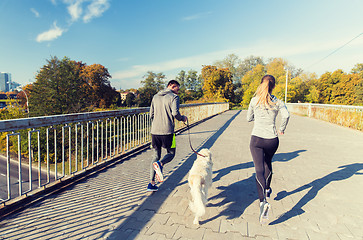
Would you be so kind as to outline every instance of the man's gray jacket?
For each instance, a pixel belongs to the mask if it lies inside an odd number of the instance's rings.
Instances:
[[[180,114],[179,109],[179,99],[178,95],[174,93],[169,88],[162,90],[155,95],[154,96],[150,108],[150,117],[152,122],[151,129],[151,134],[156,135],[168,135],[174,133],[174,118],[181,122],[185,118]]]

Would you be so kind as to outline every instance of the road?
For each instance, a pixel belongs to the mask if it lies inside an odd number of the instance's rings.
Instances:
[[[8,198],[8,193],[7,172],[7,160],[5,156],[0,155],[0,201],[4,200]],[[13,160],[13,158],[10,162],[10,177],[11,197],[14,198],[19,196],[19,173],[18,160]],[[21,169],[22,189],[23,194],[29,190],[29,166],[23,160]],[[38,168],[33,166],[32,171],[32,188],[34,189],[38,188],[39,183],[38,182]],[[48,180],[45,172],[43,172],[41,178],[43,184]],[[53,177],[51,180],[55,179]]]

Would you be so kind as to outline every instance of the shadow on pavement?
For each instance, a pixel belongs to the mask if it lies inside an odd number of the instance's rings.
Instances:
[[[228,186],[221,186],[216,189],[222,190],[222,192],[208,199],[211,200],[222,199],[219,203],[215,204],[208,204],[209,207],[220,207],[229,204],[227,208],[220,212],[219,214],[208,219],[200,222],[202,224],[212,221],[222,216],[226,216],[228,220],[240,217],[244,212],[246,208],[256,200],[258,195],[255,185],[255,173],[252,176],[248,178],[234,183]],[[213,182],[219,181],[222,177],[229,174],[230,172],[242,169],[252,168],[254,165],[252,161],[251,161],[224,168],[214,172],[218,175],[214,177]],[[276,162],[286,162],[292,160],[298,156],[300,152],[304,152],[307,150],[298,150],[293,152],[287,153],[280,153],[275,155],[273,161]]]
[[[294,151],[289,153],[279,153],[275,154],[272,161],[275,162],[286,162],[291,160],[299,156],[300,154],[301,153],[306,151],[308,150],[296,150],[298,151]]]
[[[335,181],[339,181],[347,179],[355,175],[360,175],[363,174],[358,172],[363,169],[363,163],[356,163],[337,167],[341,169],[331,173],[321,178],[317,179],[294,190],[290,192],[282,191],[278,193],[274,200],[280,200],[286,197],[310,188],[310,189],[296,204],[292,209],[278,217],[278,218],[269,224],[272,225],[278,224],[286,221],[296,216],[300,215],[304,213],[302,207],[317,196],[318,192],[331,182]]]
[[[122,231],[127,230],[131,226],[135,226],[135,219],[140,215],[140,211],[147,211],[148,213],[142,221],[143,222],[137,221],[137,229],[141,230],[152,218],[161,206],[167,197],[171,194],[175,187],[175,186],[180,185],[180,182],[189,171],[193,163],[196,158],[196,154],[192,154],[185,157],[187,158],[182,160],[185,161],[168,177],[160,187],[157,193],[150,195],[134,212],[130,217],[117,228]],[[221,128],[208,138],[194,150],[198,151],[203,148],[211,148],[216,141],[228,127],[235,118],[239,115],[241,111],[237,111],[229,120],[225,122]],[[115,232],[109,237],[117,239],[120,232]]]

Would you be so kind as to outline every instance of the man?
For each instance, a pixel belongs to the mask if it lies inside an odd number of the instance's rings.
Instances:
[[[178,93],[180,84],[175,80],[169,81],[166,89],[162,90],[155,95],[154,96],[150,108],[151,128],[153,155],[150,171],[150,183],[148,184],[147,191],[157,191],[158,189],[155,182],[155,176],[159,182],[163,182],[164,180],[162,172],[163,166],[171,161],[175,155],[175,148],[174,119],[185,122],[187,121],[187,117],[180,114],[179,109],[179,100]],[[167,153],[160,162],[161,156],[161,149],[166,148]]]

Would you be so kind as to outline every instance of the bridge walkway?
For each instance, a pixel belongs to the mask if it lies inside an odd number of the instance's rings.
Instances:
[[[280,137],[280,146],[273,160],[273,192],[271,200],[272,209],[269,225],[261,225],[258,220],[259,207],[254,176],[254,169],[249,149],[250,134],[253,124],[246,122],[246,111],[228,111],[191,128],[191,140],[195,149],[209,148],[213,155],[214,166],[213,185],[210,191],[206,214],[202,219],[200,227],[192,224],[193,216],[188,207],[190,196],[187,181],[187,174],[196,156],[189,148],[188,135],[184,132],[177,136],[177,153],[175,159],[165,167],[166,181],[161,184],[158,192],[151,194],[146,192],[152,151],[148,149],[118,162],[108,168],[98,172],[56,194],[52,195],[33,205],[0,221],[0,239],[186,239],[318,239],[363,239],[363,209],[362,205],[363,193],[363,133],[310,118],[292,115],[286,134]]]

